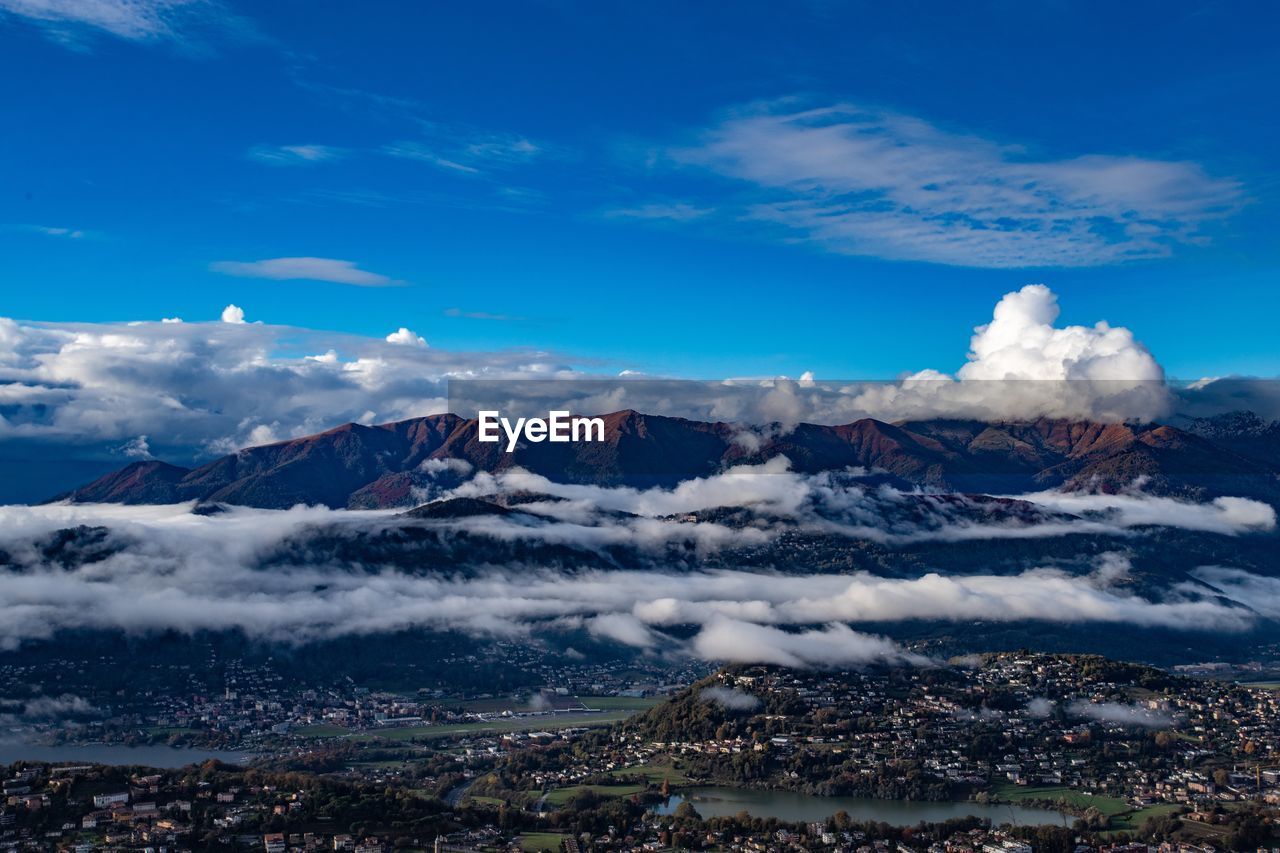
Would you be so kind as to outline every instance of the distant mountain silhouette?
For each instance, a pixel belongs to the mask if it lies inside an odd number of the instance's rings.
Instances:
[[[1280,501],[1280,428],[1241,413],[1221,420],[1200,419],[1178,427],[1161,424],[1123,424],[1047,419],[1013,423],[931,420],[891,424],[868,418],[837,426],[801,424],[789,430],[747,431],[726,422],[709,423],[626,410],[605,415],[604,442],[524,443],[508,454],[503,443],[480,443],[476,421],[446,413],[375,426],[349,424],[309,437],[244,449],[191,470],[157,461],[136,462],[54,499],[148,505],[191,500],[284,509],[299,503],[358,508],[410,506],[422,503],[420,488],[437,481],[442,469],[498,471],[519,467],[557,482],[603,485],[667,485],[784,455],[801,472],[833,471],[852,466],[882,473],[888,481],[935,491],[1013,493],[1048,488],[1118,491],[1139,482],[1150,492],[1200,498],[1231,494]]]

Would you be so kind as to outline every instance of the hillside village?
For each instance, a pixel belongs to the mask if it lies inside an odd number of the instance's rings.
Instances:
[[[299,697],[245,670],[205,723],[234,713],[262,715],[248,726],[261,749],[244,767],[212,761],[180,770],[125,769],[90,764],[21,762],[4,773],[0,851],[418,849],[660,850],[665,849],[911,851],[922,853],[1071,853],[1086,849],[1202,851],[1267,847],[1280,811],[1280,695],[1272,688],[1190,677],[1094,657],[1012,653],[954,661],[949,666],[826,671],[734,666],[696,680],[667,698],[626,696],[654,688],[626,688],[592,699],[547,691],[537,707],[477,699],[464,703],[367,692]],[[787,820],[784,815],[700,814],[709,785],[874,802],[958,803],[955,817],[909,827],[833,808],[826,820]],[[994,826],[999,820],[963,816],[966,802],[977,811],[1004,803],[1048,816],[1041,826]],[[281,725],[279,712],[295,714],[299,704],[332,709]]]

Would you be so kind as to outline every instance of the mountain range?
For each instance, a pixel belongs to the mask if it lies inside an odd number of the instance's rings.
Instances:
[[[341,508],[379,508],[421,504],[421,490],[463,470],[503,471],[517,466],[559,482],[602,485],[664,486],[785,455],[797,472],[819,472],[860,466],[898,485],[936,491],[1010,494],[1047,488],[1117,491],[1139,483],[1149,492],[1201,499],[1234,494],[1280,503],[1280,427],[1244,412],[1171,424],[1135,424],[1046,419],[1011,423],[941,420],[888,423],[868,418],[833,426],[801,423],[793,428],[752,431],[724,422],[703,422],[625,410],[605,415],[604,442],[524,443],[508,454],[501,443],[479,442],[476,421],[447,413],[372,426],[350,423],[319,434],[241,450],[192,469],[154,460],[135,462],[51,500],[157,505],[192,500],[282,509],[301,503]]]

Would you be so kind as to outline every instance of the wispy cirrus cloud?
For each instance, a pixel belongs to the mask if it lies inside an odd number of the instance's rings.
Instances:
[[[236,261],[218,261],[209,265],[212,271],[232,276],[278,280],[305,280],[329,282],[364,287],[381,287],[402,285],[406,282],[378,273],[361,269],[355,261],[328,258],[303,256],[274,258],[248,262]]]
[[[446,157],[430,146],[425,144],[411,141],[402,141],[385,146],[383,152],[391,156],[427,163],[442,169],[465,174],[479,174],[481,170],[477,167]]]
[[[1236,211],[1246,201],[1239,181],[1210,175],[1198,163],[1104,154],[1055,159],[1036,156],[1021,147],[943,130],[920,118],[846,103],[807,109],[788,101],[753,106],[737,111],[701,133],[697,143],[669,151],[673,162],[738,182],[731,215],[734,221],[779,228],[786,239],[809,242],[839,253],[977,267],[1088,266],[1167,256],[1179,245],[1203,242],[1205,226]]]
[[[252,147],[247,155],[251,160],[273,166],[307,166],[340,159],[346,155],[346,150],[337,147],[317,144],[271,145],[262,144]]]
[[[90,236],[90,232],[80,228],[34,224],[12,224],[0,226],[0,230],[33,234],[50,237],[76,240],[85,238]]]
[[[241,38],[262,38],[250,23],[214,0],[0,0],[0,17],[7,15],[22,19],[42,29],[50,38],[71,48],[84,49],[88,37],[105,34],[132,42],[165,42],[189,49],[206,49],[208,36],[216,32]]]
[[[467,310],[456,307],[450,307],[443,312],[445,317],[489,321],[518,321],[526,318],[513,315],[483,311]]]
[[[714,212],[714,208],[697,206],[683,202],[669,203],[655,203],[642,204],[631,207],[612,208],[605,211],[604,216],[611,218],[625,218],[645,220],[664,220],[683,222],[702,218]]]
[[[460,125],[420,120],[416,123],[422,130],[422,138],[398,141],[384,146],[382,152],[390,156],[426,163],[445,170],[467,175],[479,175],[495,171],[502,171],[527,164],[548,154],[547,148],[519,134],[488,131]]]

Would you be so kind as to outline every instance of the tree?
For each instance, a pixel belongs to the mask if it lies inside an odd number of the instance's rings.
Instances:
[[[688,820],[700,821],[703,819],[691,802],[684,801],[679,805],[675,811],[675,817],[679,820],[683,821]]]

